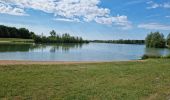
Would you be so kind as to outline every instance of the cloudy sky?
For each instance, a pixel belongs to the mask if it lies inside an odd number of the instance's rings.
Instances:
[[[0,24],[11,26],[20,27],[24,27],[29,29],[37,34],[41,34],[48,35],[50,30],[56,30],[57,33],[69,33],[72,35],[81,36],[86,39],[144,39],[147,34],[152,31],[159,31],[165,34],[165,37],[170,31],[170,0],[0,0]]]

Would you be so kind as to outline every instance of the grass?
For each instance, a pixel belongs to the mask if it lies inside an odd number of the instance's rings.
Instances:
[[[59,99],[72,100],[170,100],[170,59],[150,59],[145,61],[116,62],[97,64],[75,64],[67,65],[69,64],[57,65],[0,65],[0,99],[9,100],[24,100],[22,99],[31,100],[55,100]]]
[[[35,41],[32,39],[26,39],[12,38],[0,38],[0,43],[33,43]]]

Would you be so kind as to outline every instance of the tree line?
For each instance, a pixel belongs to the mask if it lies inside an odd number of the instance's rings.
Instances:
[[[53,29],[50,33],[50,36],[46,37],[48,36],[35,36],[34,39],[36,43],[88,43],[88,41],[87,40],[83,40],[82,37],[78,37],[72,36],[67,33],[66,33],[62,35],[56,34],[56,33]]]
[[[144,44],[145,42],[145,40],[125,40],[122,39],[118,40],[94,40],[89,42],[103,43],[109,43],[122,44]]]
[[[25,28],[21,28],[17,29],[16,27],[10,27],[2,25],[0,25],[0,38],[20,38],[27,39],[31,39],[34,34],[35,36],[35,33],[34,32],[30,32],[29,30]]]
[[[150,32],[152,33],[148,34],[145,40],[146,47],[153,48],[161,48],[170,47],[170,33],[167,37],[166,39],[163,34],[159,32]]]
[[[159,32],[152,32],[149,34],[147,36],[145,40],[112,40],[95,40],[91,41],[83,40],[82,37],[71,36],[71,35],[67,33],[61,35],[57,34],[53,29],[50,33],[50,36],[43,36],[37,35],[33,32],[32,32],[25,28],[19,28],[19,29],[15,27],[10,27],[2,25],[0,25],[0,38],[17,38],[30,39],[34,39],[35,43],[85,43],[92,42],[105,43],[109,43],[126,44],[143,44],[145,43],[147,48],[148,47],[161,48],[170,47],[170,34],[169,34],[166,39],[163,34]]]
[[[56,33],[53,29],[50,33],[50,36],[43,36],[37,35],[33,32],[31,32],[27,29],[25,28],[21,28],[17,29],[16,27],[10,27],[2,25],[0,25],[0,38],[17,38],[30,39],[34,39],[34,42],[37,43],[87,43],[88,41],[82,39],[82,37],[80,37],[72,36],[67,33],[62,35],[56,34]]]

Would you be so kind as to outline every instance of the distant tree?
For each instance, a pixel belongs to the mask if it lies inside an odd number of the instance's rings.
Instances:
[[[31,38],[30,35],[29,30],[25,28],[20,28],[19,31],[19,33],[21,37],[26,39]]]
[[[36,36],[34,32],[30,32],[30,36],[33,40]]]
[[[87,43],[89,42],[84,40],[80,37],[76,37],[69,35],[71,34],[66,33],[61,35],[61,37],[58,33],[57,35],[56,33],[53,29],[50,33],[51,36],[45,37],[47,36],[39,37],[41,36],[36,36],[34,40],[35,40],[36,43]]]
[[[3,38],[23,38],[28,39],[32,38],[32,35],[36,35],[32,32],[29,32],[29,30],[25,28],[22,28],[18,29],[14,27],[10,27],[2,25],[0,25],[0,37]]]
[[[18,30],[14,27],[9,27],[8,30],[10,34],[9,38],[10,37],[16,38],[19,37],[18,32]]]
[[[170,32],[169,35],[167,37],[167,44],[170,48]]]
[[[164,48],[165,46],[165,42],[166,44],[164,37],[164,35],[158,32],[154,32],[153,34],[151,31],[150,35],[149,33],[145,40],[146,46],[147,47],[161,48]]]
[[[35,34],[34,32],[30,32],[28,29],[24,28],[20,28],[18,29],[14,27],[10,27],[2,25],[0,25],[0,38],[19,38],[30,39],[34,39],[35,43],[80,43],[84,42],[88,43],[88,41],[84,41],[81,37],[76,37],[72,36],[67,33],[62,35],[63,36],[56,34],[56,33],[53,29],[50,33],[51,36],[45,37],[47,36],[43,36],[43,32],[41,37],[41,34],[40,36]]]
[[[0,32],[1,36],[2,37],[6,38],[10,37],[10,34],[8,29],[10,28],[2,25],[0,26],[1,30],[1,34]]]
[[[53,29],[50,33],[51,36],[54,37],[56,36],[56,33]]]

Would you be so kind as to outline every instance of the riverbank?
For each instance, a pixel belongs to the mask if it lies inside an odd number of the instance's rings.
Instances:
[[[120,62],[88,63],[56,64],[48,64],[44,65],[38,63],[38,64],[4,65],[0,65],[0,99],[28,99],[35,100],[39,99],[43,100],[48,99],[66,99],[73,100],[77,99],[92,100],[96,99],[118,100],[122,99],[123,100],[166,100],[170,99],[170,77],[169,79],[170,73],[170,59],[149,59],[142,61],[130,61]]]
[[[0,38],[0,44],[3,43],[18,44],[16,43],[21,44],[34,43],[34,40],[32,39],[27,39],[13,38]]]

